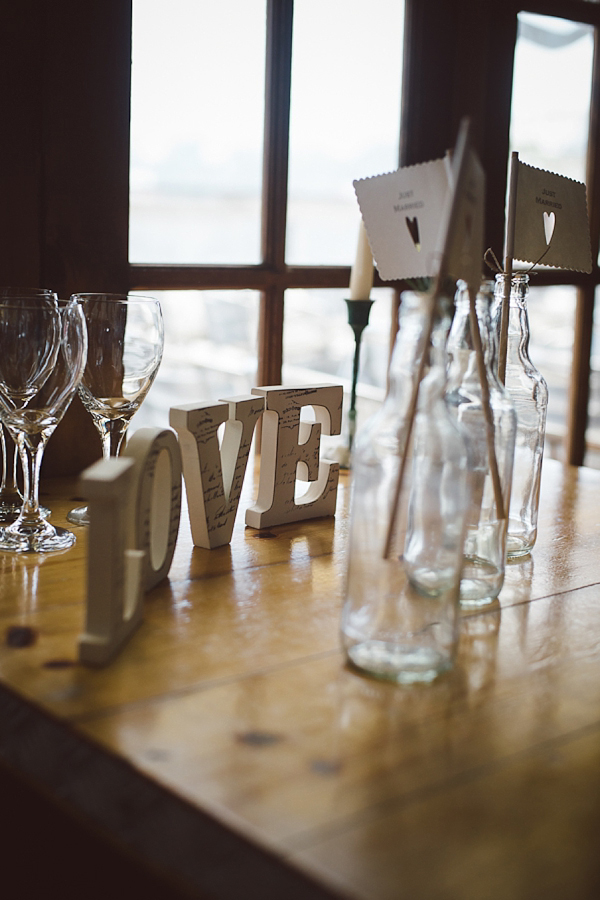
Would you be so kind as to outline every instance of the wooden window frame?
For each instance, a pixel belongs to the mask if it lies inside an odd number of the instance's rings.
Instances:
[[[345,288],[349,283],[350,266],[286,266],[285,259],[293,9],[293,0],[267,0],[267,59],[262,211],[262,262],[257,265],[141,265],[128,262],[130,81],[131,75],[131,2],[127,0],[53,0],[23,0],[6,6],[0,17],[0,42],[4,61],[0,101],[0,121],[6,139],[0,141],[0,247],[0,284],[53,286],[64,295],[77,290],[252,289],[260,292],[258,383],[271,384],[281,381],[285,290],[289,288]],[[597,263],[600,235],[600,65],[598,47],[600,4],[581,0],[504,0],[406,0],[403,71],[402,124],[398,162],[403,165],[439,157],[453,144],[461,116],[471,116],[475,143],[487,174],[486,245],[501,249],[507,165],[513,61],[520,10],[561,17],[595,26],[596,36],[587,178],[594,266],[591,275],[557,271],[540,273],[536,284],[572,284],[578,291],[567,444],[567,460],[580,465],[585,451],[594,296],[600,277]],[[46,452],[46,470],[58,473],[78,471],[99,453],[99,443],[88,417],[75,403]]]
[[[557,270],[541,270],[536,277],[536,286],[571,285],[577,289],[573,355],[569,397],[565,458],[571,464],[580,465],[584,463],[589,396],[590,363],[595,291],[600,282],[598,259],[600,244],[600,4],[586,0],[506,0],[502,4],[481,0],[406,0],[403,110],[402,108],[401,164],[405,165],[441,156],[452,143],[461,117],[468,114],[472,119],[475,143],[486,172],[486,245],[500,252],[503,246],[504,212],[506,189],[513,69],[519,11],[562,18],[595,26],[595,40],[586,177],[593,265],[591,274]]]
[[[257,380],[261,384],[277,384],[281,382],[285,291],[292,288],[348,288],[350,273],[350,266],[287,265],[285,259],[288,189],[289,136],[294,0],[266,0],[265,122],[264,129],[261,234],[261,263],[257,265],[159,265],[131,264],[129,268],[129,288],[150,290],[179,289],[205,290],[252,289],[260,291]],[[375,285],[384,284],[376,275]],[[354,248],[349,248],[349,258],[353,256]]]

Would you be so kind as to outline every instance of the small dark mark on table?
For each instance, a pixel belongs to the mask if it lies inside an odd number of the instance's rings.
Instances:
[[[250,731],[237,735],[237,741],[241,743],[256,747],[265,746],[270,746],[280,742],[284,739],[282,736],[271,732],[255,731]]]
[[[63,659],[55,659],[53,660],[49,660],[43,663],[43,667],[53,669],[59,669],[71,667],[78,665],[75,660]]]
[[[321,775],[334,775],[339,773],[341,769],[341,763],[334,761],[319,759],[311,761],[310,768],[314,773]]]
[[[35,629],[29,626],[14,625],[7,627],[6,632],[5,641],[7,646],[15,648],[25,648],[33,645],[37,638],[37,633]]]

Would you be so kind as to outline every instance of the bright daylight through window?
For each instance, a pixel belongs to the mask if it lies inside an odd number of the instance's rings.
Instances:
[[[232,0],[224,5],[201,0],[134,0],[131,149],[130,259],[133,264],[259,265],[266,39],[265,30],[266,0]],[[340,18],[338,0],[305,0],[294,7],[286,245],[287,265],[351,265],[354,256],[359,217],[352,180],[392,170],[398,165],[402,55],[403,4],[397,0],[371,0],[365,17],[363,0],[347,0]],[[561,19],[521,12],[515,58],[510,140],[525,163],[585,181],[594,28]],[[162,291],[160,295],[166,319],[166,350],[159,377],[140,414],[140,422],[164,422],[169,405],[199,399],[215,399],[248,391],[256,382],[259,291],[248,290]],[[337,380],[349,389],[353,343],[344,305],[345,288],[292,288],[285,292],[282,381],[287,384]],[[559,455],[565,430],[576,289],[567,285],[538,288],[533,275],[530,297],[532,356],[550,385],[548,453]],[[363,341],[358,399],[359,418],[367,415],[382,398],[385,388],[392,292],[382,287],[372,294],[376,300]],[[600,363],[594,346],[589,437],[600,436]]]
[[[585,181],[593,53],[593,27],[557,18],[521,13],[515,59],[510,138],[511,148],[518,151],[520,159],[527,164],[572,178],[581,182]],[[535,274],[531,274],[528,306],[531,326],[531,357],[548,382],[549,398],[546,450],[548,454],[560,456],[566,427],[566,414],[571,366],[576,292],[574,287],[562,285],[541,288],[535,286]],[[600,387],[598,373],[592,375],[592,392]],[[589,425],[598,428],[600,420],[597,416]]]
[[[265,0],[234,0],[223,5],[200,0],[134,0],[131,147],[130,261],[134,263],[220,265],[259,263],[265,64]],[[394,169],[398,166],[402,53],[403,4],[397,0],[372,0],[365,18],[363,0],[348,0],[340,17],[338,0],[303,0],[294,10],[286,262],[291,265],[352,265],[360,217],[351,181]],[[248,391],[256,382],[258,291],[151,291],[161,299],[165,315],[165,354],[159,375],[137,423],[164,422],[168,406],[197,399],[215,399]],[[283,383],[338,381],[349,390],[353,345],[344,302],[347,289],[288,289],[285,298]],[[372,296],[376,301],[364,339],[358,401],[360,415],[366,415],[384,394],[391,310],[391,289],[377,289]]]

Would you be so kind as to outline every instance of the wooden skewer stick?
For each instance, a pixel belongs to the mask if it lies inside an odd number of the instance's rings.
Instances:
[[[399,508],[400,497],[416,411],[418,402],[419,388],[424,375],[425,367],[427,360],[429,345],[434,323],[436,307],[440,296],[440,292],[437,285],[428,298],[429,302],[424,337],[424,342],[407,415],[408,419],[405,445],[401,454],[399,469],[397,476],[383,555],[383,559],[389,559]]]
[[[512,151],[511,160],[505,241],[503,265],[504,269],[504,289],[501,314],[501,320],[498,362],[498,372],[500,381],[505,384],[510,303],[510,294],[512,279],[516,214],[516,206],[518,179],[519,159],[518,152]]]
[[[425,342],[418,369],[409,406],[405,445],[401,457],[392,503],[382,558],[389,559],[399,510],[399,505],[406,464],[418,401],[419,388],[424,375],[430,339],[437,307],[447,275],[449,246],[451,237],[455,228],[459,207],[458,199],[460,198],[466,174],[467,151],[470,145],[470,120],[462,119],[453,156],[453,170],[455,175],[449,209],[446,220],[444,239],[440,261],[432,292],[429,296],[429,303],[425,331]]]
[[[478,319],[476,309],[476,296],[474,291],[469,287],[470,319],[471,333],[475,352],[482,394],[482,403],[485,422],[487,450],[498,520],[504,520],[506,515],[495,449],[495,440],[493,415],[490,402],[490,393]]]

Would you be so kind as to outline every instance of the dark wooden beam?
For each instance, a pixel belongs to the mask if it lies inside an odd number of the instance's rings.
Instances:
[[[129,290],[227,290],[246,289],[259,290],[272,287],[295,288],[346,288],[349,282],[350,266],[289,266],[278,272],[265,266],[237,266],[147,265],[130,265]],[[544,286],[560,284],[574,285],[583,287],[598,284],[599,275],[596,269],[590,274],[557,269],[547,269],[539,268],[531,276],[532,286]],[[398,283],[384,281],[375,273],[374,286],[395,287]]]
[[[47,281],[61,292],[122,290],[127,288],[129,192],[129,147],[131,36],[131,0],[105,0],[101,3],[82,3],[77,0],[61,0],[52,4],[45,4],[44,29],[45,44],[44,67],[43,272]]]
[[[277,274],[285,268],[290,105],[293,22],[293,0],[267,0],[265,102],[261,248],[263,262]],[[260,384],[280,384],[283,355],[283,316],[284,288],[273,282],[261,292],[259,320],[257,379]]]
[[[400,147],[400,165],[406,166],[441,157],[449,147],[453,146],[456,135],[456,123],[453,110],[453,83],[454,59],[458,37],[457,28],[456,3],[451,0],[406,0],[405,6],[402,97],[402,113]]]
[[[83,3],[78,0],[57,0],[53,4],[41,3],[41,24],[43,39],[43,155],[41,205],[41,270],[43,282],[67,296],[74,291],[123,291],[128,285],[129,144],[131,44],[131,1],[123,0]],[[80,471],[100,455],[100,440],[90,418],[76,398],[48,445],[44,462],[44,474],[66,474]]]
[[[492,246],[497,254],[502,253],[509,135],[513,61],[517,24],[517,10],[513,3],[497,4],[480,0],[406,0],[401,142],[400,157],[401,165],[409,165],[441,157],[454,146],[461,118],[470,117],[473,144],[479,155],[486,174],[486,246]]]
[[[225,290],[248,289],[258,290],[276,288],[347,288],[349,282],[350,266],[287,266],[279,270],[266,266],[236,266],[130,265],[129,284],[131,290],[160,290],[164,289],[195,290]],[[376,273],[374,281],[374,286],[390,286],[390,282],[383,282]]]
[[[293,0],[267,0],[264,148],[263,168],[262,219],[261,245],[263,262],[278,269],[284,268],[285,260],[290,103],[293,17]]]
[[[593,266],[592,278],[585,286],[578,289],[577,296],[567,429],[566,448],[567,461],[574,465],[582,465],[585,458],[588,411],[590,389],[591,353],[596,286],[599,274],[597,262],[600,245],[600,45],[600,33],[596,28],[593,68],[586,180]]]
[[[257,383],[261,385],[278,385],[282,382],[283,345],[284,291],[280,288],[274,287],[261,293],[259,313],[258,354]]]
[[[0,285],[22,287],[52,286],[42,284],[40,266],[42,138],[42,67],[41,0],[25,0],[17,3],[4,3],[0,15],[0,30],[2,42],[2,82],[0,96]]]
[[[517,11],[508,4],[486,3],[485,8],[487,14],[480,35],[473,34],[471,39],[480,46],[478,65],[485,69],[485,90],[482,94],[479,115],[478,150],[486,175],[485,247],[491,247],[500,260],[503,252],[505,225],[505,208],[510,144],[509,140],[513,81],[514,56],[517,37]],[[473,80],[477,80],[476,71],[473,67],[468,76]],[[465,58],[469,57],[465,47]]]

